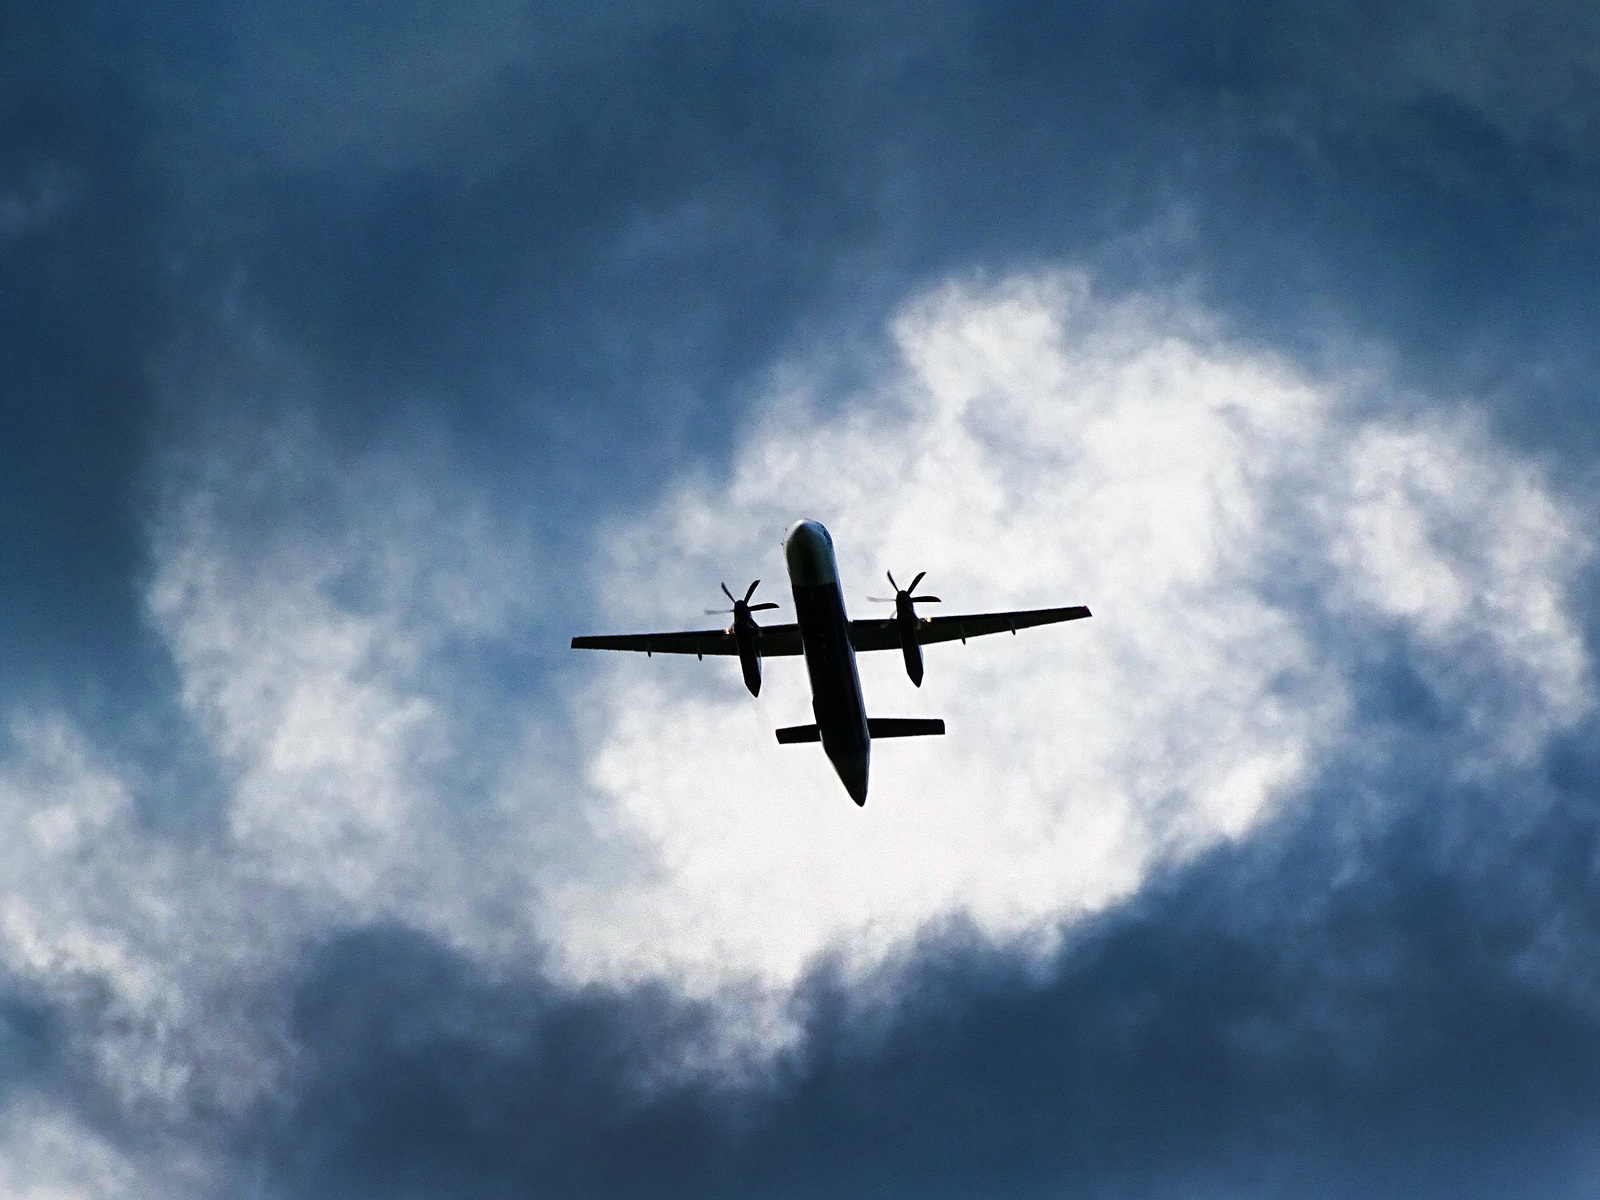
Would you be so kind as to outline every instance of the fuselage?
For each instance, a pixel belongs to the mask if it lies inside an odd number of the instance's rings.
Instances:
[[[862,806],[867,794],[871,738],[830,535],[820,523],[803,519],[792,527],[785,538],[785,555],[813,700],[813,711],[822,745],[850,796]]]

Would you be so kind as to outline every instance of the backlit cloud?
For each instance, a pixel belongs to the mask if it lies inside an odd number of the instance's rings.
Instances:
[[[833,528],[851,611],[862,616],[887,567],[904,579],[923,569],[951,611],[1090,603],[1093,621],[928,650],[928,684],[914,691],[893,654],[862,659],[869,712],[946,717],[945,739],[878,745],[868,807],[851,813],[821,754],[773,744],[770,727],[808,719],[803,670],[797,660],[769,662],[767,690],[753,706],[724,663],[672,659],[602,663],[588,702],[602,723],[589,780],[616,799],[616,822],[657,849],[660,873],[571,905],[558,942],[581,973],[688,971],[704,978],[745,971],[788,980],[824,947],[875,956],[925,923],[966,916],[996,938],[1035,931],[1129,893],[1151,867],[1247,832],[1302,787],[1330,752],[1366,732],[1350,691],[1372,644],[1397,635],[1436,701],[1461,718],[1461,762],[1525,755],[1589,707],[1587,659],[1567,589],[1589,552],[1576,512],[1471,417],[1372,417],[1373,373],[1354,363],[1349,380],[1310,377],[1279,358],[1231,343],[1184,303],[1148,297],[1108,303],[1070,272],[943,289],[909,306],[895,325],[896,361],[875,384],[842,404],[815,391],[802,366],[784,374],[725,474],[684,482],[653,512],[605,539],[610,627],[690,628],[718,582],[764,577],[765,596],[787,599],[777,541],[796,516],[816,516]]]
[[[720,579],[787,600],[777,541],[795,516],[816,516],[834,528],[850,606],[859,613],[884,570],[928,573],[947,610],[1089,602],[1093,621],[929,649],[927,686],[912,689],[893,654],[862,660],[871,712],[946,717],[946,738],[879,745],[868,807],[850,805],[816,747],[776,747],[770,730],[807,716],[799,660],[770,661],[763,698],[752,703],[727,661],[579,658],[546,676],[564,689],[518,703],[487,687],[477,663],[525,635],[544,572],[509,525],[433,459],[426,493],[403,453],[336,463],[297,431],[274,435],[269,452],[227,458],[164,507],[147,601],[218,794],[212,821],[177,832],[140,819],[137,774],[59,713],[16,717],[0,779],[9,839],[0,962],[65,1031],[60,1071],[159,1142],[201,1110],[236,1121],[289,1086],[309,1018],[289,984],[308,950],[371,926],[410,930],[493,976],[508,971],[558,995],[575,983],[659,989],[631,1005],[662,1025],[624,1089],[693,1077],[730,1079],[809,1033],[787,990],[829,954],[874,995],[929,928],[957,926],[1046,962],[1062,930],[1136,892],[1151,874],[1253,834],[1301,799],[1331,763],[1379,758],[1422,736],[1461,783],[1522,765],[1590,711],[1592,680],[1570,593],[1591,552],[1580,510],[1474,415],[1373,416],[1380,371],[1316,376],[1228,336],[1178,297],[1102,298],[1081,274],[1059,272],[944,287],[905,306],[877,376],[851,395],[828,394],[800,357],[781,369],[725,469],[683,477],[651,508],[601,530],[587,565],[604,629],[696,626]],[[185,1156],[128,1159],[90,1139],[60,1188],[203,1188],[212,1149],[183,1135]],[[9,1109],[14,1162],[36,1162],[76,1117],[42,1100]],[[1414,682],[1413,711],[1365,703],[1374,670],[1403,670]],[[683,1007],[682,988],[722,1004],[719,1021]]]

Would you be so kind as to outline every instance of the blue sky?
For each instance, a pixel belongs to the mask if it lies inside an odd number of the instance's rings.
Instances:
[[[531,6],[510,1],[202,5],[8,5],[0,18],[0,582],[0,719],[0,1192],[25,1196],[338,1196],[1567,1197],[1594,1193],[1600,1066],[1595,544],[1600,15],[1582,4],[892,4]],[[567,650],[573,633],[696,625],[724,579],[788,606],[777,543],[803,514],[832,528],[853,609],[894,569],[963,608],[1089,603],[1093,622],[929,651],[927,685],[913,690],[894,661],[862,663],[874,713],[947,718],[942,741],[880,747],[868,807],[855,810],[818,754],[772,745],[770,728],[805,719],[803,674],[777,661],[757,702],[724,663],[612,661]]]

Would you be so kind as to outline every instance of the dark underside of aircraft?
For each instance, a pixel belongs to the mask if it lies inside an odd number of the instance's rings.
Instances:
[[[722,587],[732,605],[732,624],[725,629],[573,638],[571,647],[658,653],[738,656],[749,692],[759,695],[764,657],[804,655],[811,686],[815,723],[776,730],[779,743],[820,742],[849,794],[861,806],[866,800],[871,740],[881,738],[944,734],[943,720],[867,717],[854,655],[858,652],[899,649],[909,677],[919,688],[924,674],[921,646],[1090,617],[1085,606],[931,617],[918,616],[916,604],[940,602],[938,597],[914,594],[925,573],[918,573],[908,588],[900,588],[889,574],[896,614],[889,618],[850,620],[846,614],[830,535],[820,523],[803,519],[792,527],[785,538],[785,554],[798,620],[786,625],[760,626],[751,614],[778,606],[772,603],[750,604],[759,580],[751,584],[741,599]]]

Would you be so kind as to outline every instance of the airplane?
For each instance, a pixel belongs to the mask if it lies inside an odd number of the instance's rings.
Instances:
[[[919,573],[905,589],[888,573],[895,597],[868,599],[897,606],[894,618],[854,620],[847,618],[830,534],[819,522],[803,519],[792,526],[783,541],[797,619],[793,624],[760,626],[751,614],[779,607],[773,602],[750,604],[760,580],[753,581],[741,599],[721,585],[733,608],[707,611],[707,615],[732,612],[732,625],[721,630],[573,637],[572,648],[704,655],[738,655],[748,691],[760,695],[763,657],[804,655],[811,686],[815,723],[776,730],[779,744],[819,742],[856,805],[865,806],[872,739],[944,734],[943,719],[869,718],[866,714],[855,657],[857,652],[900,649],[910,680],[920,688],[924,673],[921,645],[983,635],[1090,617],[1092,612],[1085,606],[921,618],[914,609],[918,603],[940,603],[940,597],[914,594],[926,572]]]

